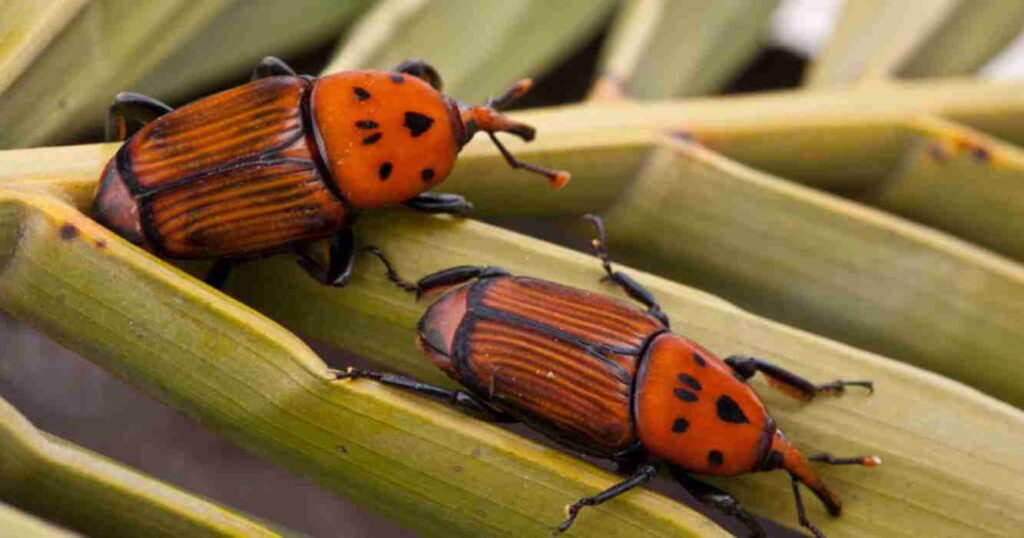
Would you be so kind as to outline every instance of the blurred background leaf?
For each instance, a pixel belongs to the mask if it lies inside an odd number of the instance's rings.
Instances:
[[[66,441],[39,431],[4,400],[0,399],[0,442],[5,448],[0,454],[0,491],[5,500],[66,526],[95,536],[137,535],[218,536],[222,535],[281,536],[281,532],[266,527],[230,510],[176,489]],[[17,527],[5,526],[0,520],[0,528],[11,537]]]
[[[539,75],[571,54],[573,50],[595,35],[615,4],[609,0],[563,0],[555,3],[545,0],[491,1],[484,4],[473,0],[382,0],[351,33],[325,69],[325,73],[362,68],[388,69],[411,57],[429,58],[431,64],[442,74],[446,92],[466,102],[477,103],[503,91],[519,78]]]
[[[769,20],[778,2],[774,0],[699,0],[683,1],[661,0],[626,0],[622,4],[603,49],[599,63],[599,78],[595,81],[594,96],[600,99],[617,98],[625,95],[641,99],[650,99],[711,93],[720,90],[756,55],[765,38]]]

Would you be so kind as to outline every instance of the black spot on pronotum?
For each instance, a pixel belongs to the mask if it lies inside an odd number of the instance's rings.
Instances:
[[[707,458],[708,462],[712,467],[716,467],[721,466],[724,461],[724,457],[722,453],[718,450],[712,450],[708,452]]]
[[[673,391],[676,397],[686,402],[694,402],[698,400],[697,395],[692,392],[682,389],[677,388]]]
[[[367,130],[371,129],[375,129],[379,127],[379,125],[377,122],[370,120],[360,120],[355,123],[355,126],[359,129]]]
[[[683,418],[677,418],[673,423],[672,428],[672,432],[677,433],[681,433],[685,432],[688,428],[689,424],[687,420]]]
[[[371,94],[365,89],[361,87],[354,87],[353,92],[356,97],[359,101],[364,101],[370,98]]]
[[[435,177],[435,173],[433,169],[429,168],[426,168],[421,171],[421,177],[423,181],[430,181]]]
[[[726,422],[738,424],[748,423],[749,421],[747,417],[737,403],[730,396],[723,395],[716,401],[716,409],[718,417],[722,420]]]
[[[392,163],[388,162],[383,162],[380,166],[378,171],[380,179],[383,181],[387,180],[391,173],[393,168]]]
[[[432,118],[416,112],[406,112],[405,117],[404,126],[409,129],[412,137],[417,137],[430,129],[434,121]]]
[[[694,390],[702,390],[702,386],[699,381],[695,378],[685,373],[680,373],[676,376],[680,381],[688,386]]]
[[[98,239],[95,244],[97,248],[103,249],[107,247],[107,242],[102,239]]]
[[[704,358],[698,353],[695,350],[692,354],[692,356],[693,360],[700,366],[702,367],[706,366],[706,362]]]
[[[391,81],[397,84],[401,84],[404,83],[404,78],[401,74],[395,73],[393,73],[389,75]]]
[[[382,137],[382,133],[378,132],[365,137],[362,141],[362,145],[370,145],[376,143]]]
[[[60,228],[60,235],[62,239],[67,240],[71,240],[78,236],[79,230],[73,224],[67,223]]]

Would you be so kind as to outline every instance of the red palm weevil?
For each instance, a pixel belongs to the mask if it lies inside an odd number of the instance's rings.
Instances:
[[[841,513],[841,500],[824,483],[809,463],[880,465],[879,457],[834,458],[827,454],[804,457],[784,436],[747,380],[759,371],[787,395],[806,401],[820,394],[842,394],[849,385],[873,390],[873,382],[839,380],[818,385],[767,361],[749,356],[732,356],[722,360],[698,344],[669,330],[669,321],[652,294],[627,274],[613,270],[605,245],[603,224],[597,216],[588,215],[598,232],[594,245],[607,276],[646,309],[609,297],[539,279],[515,276],[497,267],[459,266],[426,276],[414,284],[403,281],[378,249],[369,249],[385,263],[390,281],[418,295],[448,288],[418,322],[418,346],[439,368],[470,391],[453,391],[392,374],[351,368],[335,374],[340,378],[364,378],[437,397],[499,422],[523,422],[564,446],[594,456],[613,459],[631,476],[607,490],[573,503],[558,530],[567,530],[583,507],[601,504],[654,478],[660,463],[698,500],[740,519],[757,536],[765,535],[761,525],[726,492],[696,479],[693,475],[734,475],[779,469],[790,473],[800,524],[822,537],[821,531],[807,519],[798,484],[808,486],[833,516]]]
[[[201,99],[176,110],[152,98],[132,93],[119,93],[108,114],[108,138],[127,139],[103,171],[92,212],[97,220],[132,242],[166,258],[219,260],[206,278],[210,284],[221,286],[235,260],[294,250],[301,266],[322,283],[340,286],[347,282],[356,250],[350,225],[359,210],[400,203],[425,212],[467,214],[473,206],[460,196],[426,192],[447,178],[462,147],[478,132],[487,132],[511,166],[543,174],[557,188],[568,182],[569,174],[517,161],[494,135],[505,131],[528,141],[536,134],[532,127],[508,119],[498,111],[527,92],[532,84],[525,79],[483,106],[466,106],[441,93],[441,78],[431,66],[419,60],[407,60],[392,71],[349,71],[317,78],[298,75],[281,60],[269,57],[260,62],[249,83]],[[311,241],[331,237],[328,261],[324,263],[308,252]]]

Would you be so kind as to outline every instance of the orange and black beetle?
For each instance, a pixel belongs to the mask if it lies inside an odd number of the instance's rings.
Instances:
[[[428,212],[466,214],[473,206],[457,195],[424,193],[446,179],[460,150],[479,130],[488,133],[510,165],[546,175],[557,189],[569,179],[568,174],[517,161],[496,139],[494,132],[508,132],[531,141],[535,129],[504,117],[497,111],[530,89],[526,79],[483,106],[464,106],[439,92],[441,79],[433,68],[417,59],[405,62],[392,71],[349,71],[319,78],[300,76],[277,58],[265,58],[253,74],[252,82],[205,98],[175,110],[152,98],[130,93],[120,93],[109,111],[108,136],[116,125],[119,139],[129,138],[106,167],[94,203],[94,218],[129,240],[167,258],[219,259],[207,280],[214,285],[222,284],[233,260],[295,249],[300,264],[324,284],[345,285],[356,249],[350,225],[358,210],[400,203]],[[310,242],[332,236],[329,261],[321,264],[305,248]]]
[[[449,376],[468,388],[469,392],[451,391],[395,375],[355,369],[337,372],[339,378],[372,378],[386,384],[436,396],[500,421],[521,421],[566,446],[595,456],[614,459],[631,472],[630,478],[597,495],[579,500],[568,508],[569,517],[558,529],[567,530],[582,507],[600,504],[650,480],[657,474],[656,462],[666,463],[673,476],[698,499],[740,519],[756,535],[764,535],[761,526],[727,493],[693,478],[690,474],[727,475],[782,469],[791,475],[800,523],[820,537],[822,533],[806,518],[797,483],[803,483],[815,493],[833,516],[841,512],[841,504],[808,463],[879,465],[878,457],[834,458],[826,454],[806,458],[788,442],[746,380],[759,371],[784,392],[805,401],[820,393],[841,394],[848,385],[874,389],[870,381],[838,381],[817,385],[759,358],[736,356],[722,360],[695,343],[669,330],[668,321],[652,295],[631,277],[613,270],[604,245],[604,227],[596,216],[590,216],[599,234],[594,244],[609,279],[646,307],[646,311],[623,301],[542,280],[511,275],[496,267],[461,266],[432,274],[413,284],[402,281],[379,251],[371,249],[387,266],[389,278],[407,291],[419,294],[455,286],[429,307],[418,326],[420,348]]]

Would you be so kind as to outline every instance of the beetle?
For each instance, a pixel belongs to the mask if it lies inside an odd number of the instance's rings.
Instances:
[[[389,279],[407,292],[422,294],[447,289],[425,312],[418,324],[418,345],[434,364],[469,391],[452,391],[394,374],[354,368],[333,371],[337,379],[372,379],[384,384],[437,397],[498,422],[522,422],[568,448],[617,462],[631,476],[609,489],[571,504],[559,531],[568,530],[582,508],[603,503],[653,479],[660,463],[700,501],[738,518],[757,536],[765,535],[759,523],[726,492],[698,480],[691,475],[733,475],[779,469],[789,472],[800,524],[819,537],[823,534],[806,516],[798,485],[806,485],[835,517],[841,513],[841,500],[821,480],[809,463],[879,465],[879,457],[834,458],[827,454],[804,457],[785,437],[747,382],[757,371],[788,395],[806,401],[820,394],[839,395],[852,385],[874,391],[872,381],[835,381],[818,385],[763,359],[735,355],[722,360],[698,344],[669,330],[669,321],[652,294],[627,274],[613,270],[605,243],[604,225],[599,217],[588,215],[597,232],[593,244],[608,279],[646,308],[611,297],[534,278],[514,276],[498,267],[459,266],[428,275],[414,284],[401,279],[380,249],[367,248],[384,263]]]
[[[462,147],[478,132],[487,133],[510,165],[546,176],[556,189],[568,182],[570,174],[519,161],[499,142],[495,132],[508,132],[530,142],[536,130],[506,117],[498,111],[526,93],[532,84],[526,79],[481,106],[466,106],[441,93],[442,81],[436,70],[421,60],[407,60],[391,71],[348,71],[317,78],[299,75],[281,60],[269,56],[258,65],[249,83],[204,98],[175,110],[155,99],[135,93],[119,93],[108,113],[108,138],[127,139],[102,172],[93,207],[94,218],[128,240],[168,259],[217,259],[206,280],[219,288],[237,260],[294,250],[301,266],[322,283],[341,286],[347,282],[357,250],[350,225],[360,210],[400,203],[430,213],[468,214],[473,206],[460,196],[426,192],[446,179]],[[326,263],[312,254],[310,242],[331,237]]]

